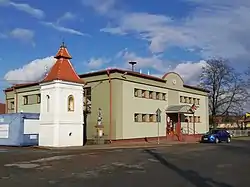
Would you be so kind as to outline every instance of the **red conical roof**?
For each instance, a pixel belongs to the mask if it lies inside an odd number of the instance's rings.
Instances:
[[[42,83],[46,82],[50,82],[56,80],[60,80],[64,81],[77,83],[84,84],[85,82],[81,79],[80,78],[75,71],[69,59],[71,59],[72,58],[67,49],[65,45],[63,43],[60,48],[58,52],[55,57],[57,60],[45,78],[42,82]]]
[[[72,58],[67,49],[64,43],[64,41],[61,46],[60,47],[60,48],[55,56],[56,59],[64,58],[67,59],[72,59]]]

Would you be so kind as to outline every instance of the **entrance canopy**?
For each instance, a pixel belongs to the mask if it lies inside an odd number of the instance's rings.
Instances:
[[[171,105],[167,107],[166,112],[167,113],[178,113],[189,114],[193,114],[193,113],[190,109],[192,108],[188,105]]]

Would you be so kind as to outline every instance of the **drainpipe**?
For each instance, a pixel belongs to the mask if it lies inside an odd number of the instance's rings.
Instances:
[[[18,113],[18,96],[17,92],[15,88],[13,88],[15,95],[15,113]]]
[[[5,112],[7,115],[8,111],[8,103],[6,91],[5,92],[5,103],[6,101],[5,108]]]
[[[112,84],[110,74],[110,72],[107,68],[107,73],[109,80],[109,92],[110,92],[109,96],[110,104],[109,102],[110,108],[110,117],[109,115],[110,120],[109,133],[109,142],[112,143]]]

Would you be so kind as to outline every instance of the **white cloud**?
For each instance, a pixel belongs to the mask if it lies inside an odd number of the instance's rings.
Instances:
[[[179,64],[174,68],[169,68],[169,71],[167,72],[173,72],[177,73],[183,78],[184,82],[184,84],[196,86],[199,84],[199,81],[202,70],[202,67],[206,66],[207,64],[204,60],[197,62],[184,62]],[[152,74],[152,75],[157,77],[162,78],[162,77],[166,72],[161,74],[160,73],[156,74]]]
[[[64,13],[61,17],[57,19],[57,24],[62,23],[60,22],[75,20],[76,19],[76,15],[70,12],[65,12],[67,13]]]
[[[202,60],[202,61],[194,63],[195,62],[186,62],[178,64],[175,68],[170,71],[172,71],[178,73],[183,79],[186,85],[187,84],[194,85],[198,85],[199,80],[202,70],[202,68],[206,66],[207,64],[206,62]]]
[[[178,19],[171,18],[166,15],[156,15],[147,13],[127,12],[120,12],[121,16],[112,16],[114,24],[111,27],[110,23],[106,28],[101,29],[101,31],[116,34],[129,34],[146,41],[149,43],[149,48],[153,53],[164,52],[169,47],[180,47],[186,49],[192,49],[198,51],[204,59],[213,56],[219,56],[231,59],[250,59],[250,41],[246,39],[250,37],[250,23],[248,19],[250,16],[250,2],[247,0],[241,0],[237,1],[233,0],[220,0],[222,1],[210,0],[205,1],[197,0],[184,0],[195,4],[197,8],[193,10],[186,18]],[[109,15],[108,11],[105,15]]]
[[[142,71],[142,73],[147,74],[149,70],[149,72],[155,72],[151,75],[156,76],[161,78],[165,73],[170,72],[175,72],[179,74],[183,79],[185,83],[185,84],[196,85],[199,83],[199,79],[202,71],[202,67],[206,66],[207,65],[206,61],[202,60],[198,62],[182,62],[176,65],[173,65],[174,63],[163,59],[161,55],[156,55],[145,57],[139,56],[135,53],[134,52],[130,52],[126,49],[123,50],[118,52],[112,60],[112,61],[116,62],[120,59],[121,64],[116,64],[118,67],[123,68],[129,68],[130,70],[131,66],[128,62],[131,61],[136,61],[137,63],[135,67],[136,71]]]
[[[202,67],[206,66],[206,61],[194,62],[183,62],[178,64],[174,67],[173,68],[173,63],[170,62],[162,59],[160,56],[142,57],[137,56],[135,53],[130,53],[126,51],[124,53],[122,57],[125,61],[126,63],[125,67],[127,68],[129,67],[130,69],[130,65],[127,63],[130,61],[136,61],[137,63],[136,67],[136,71],[140,71],[140,69],[147,72],[142,72],[147,74],[148,72],[147,71],[151,72],[152,70],[158,72],[157,74],[154,74],[154,76],[161,77],[166,73],[172,71],[178,73],[183,79],[186,85],[187,84],[192,85],[196,85],[199,83],[199,79],[202,71]]]
[[[170,66],[167,65],[169,64],[168,62],[161,59],[160,56],[155,55],[147,57],[142,57],[133,52],[129,52],[129,51],[125,49],[125,50],[118,52],[118,55],[117,53],[116,58],[121,58],[123,59],[123,63],[121,64],[120,65],[121,67],[130,68],[130,65],[127,63],[130,61],[135,61],[137,62],[136,67],[138,69],[153,69],[160,72],[165,72],[169,70]],[[124,63],[125,62],[125,65]]]
[[[45,17],[45,13],[41,10],[33,7],[28,4],[22,3],[16,3],[12,1],[8,0],[0,0],[0,6],[11,6],[20,11],[21,11],[25,12],[36,18],[41,19]]]
[[[105,65],[107,65],[110,61],[110,59],[102,58],[91,58],[88,62],[87,64],[88,68],[93,69],[98,69],[104,66]]]
[[[40,22],[44,25],[50,27],[61,32],[63,32],[76,35],[83,36],[89,36],[89,35],[77,30],[71,28],[67,28],[51,22]]]
[[[94,10],[101,14],[105,14],[110,12],[114,7],[116,2],[114,1],[116,0],[82,0],[82,3],[86,6],[92,7]]]
[[[42,59],[37,59],[27,64],[22,67],[17,69],[11,70],[5,74],[4,78],[10,83],[15,84],[21,83],[25,83],[34,82],[39,80],[44,76],[46,69],[48,70],[53,66],[55,62],[55,59],[52,55],[51,57],[47,57]]]
[[[15,39],[17,39],[23,42],[28,42],[30,43],[31,41],[32,45],[35,45],[34,40],[33,42],[34,36],[34,32],[32,30],[20,28],[16,28],[12,30],[9,35],[11,35],[9,36]]]

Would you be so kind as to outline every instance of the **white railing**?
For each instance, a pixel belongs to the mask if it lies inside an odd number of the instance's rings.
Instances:
[[[227,130],[233,137],[237,137],[250,136],[250,129],[245,129],[247,130]]]

